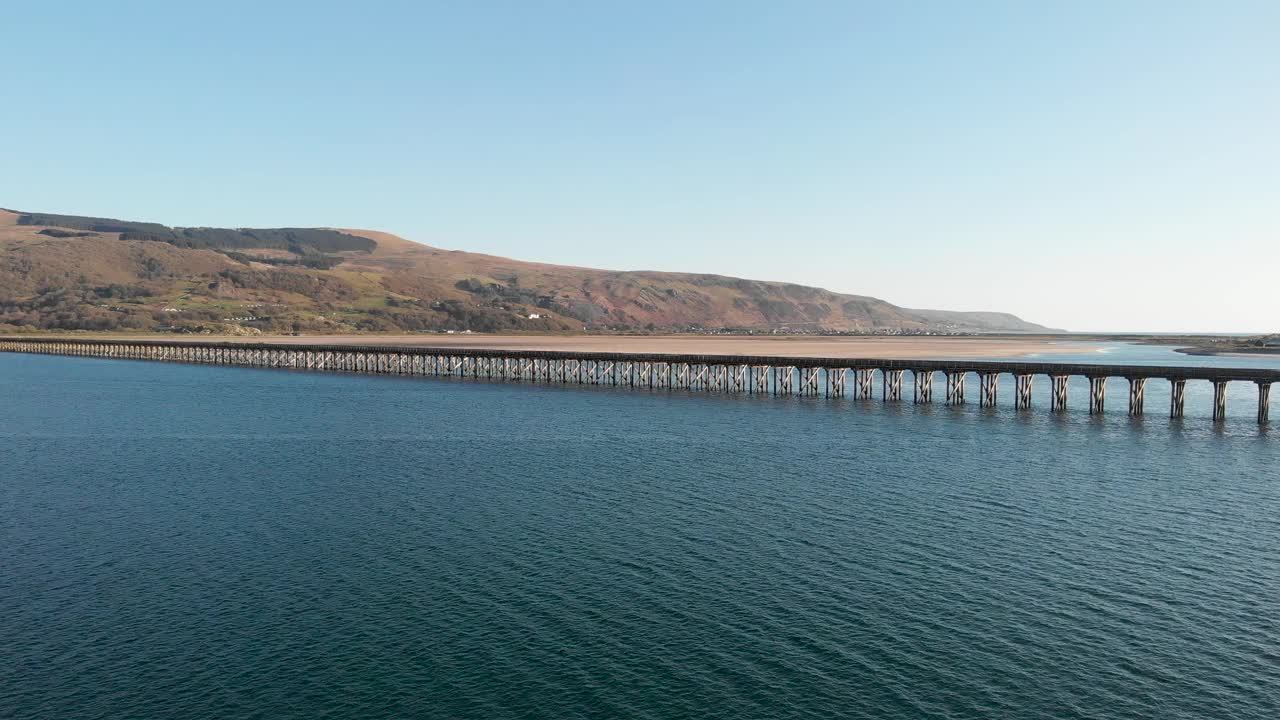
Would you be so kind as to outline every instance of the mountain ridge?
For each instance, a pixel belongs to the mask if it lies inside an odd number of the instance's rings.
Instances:
[[[862,333],[1046,332],[1050,330],[1007,313],[907,309],[874,297],[842,293],[804,285],[703,273],[605,270],[526,261],[420,244],[383,231],[346,228],[187,228],[105,218],[0,210],[0,328],[185,331],[190,332],[385,332],[402,331],[569,332],[596,331]]]

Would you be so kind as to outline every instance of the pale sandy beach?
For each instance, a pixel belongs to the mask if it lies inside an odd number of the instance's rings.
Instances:
[[[1038,338],[956,336],[867,337],[811,336],[545,336],[416,334],[409,335],[264,336],[238,337],[162,335],[105,336],[110,338],[206,342],[264,342],[284,344],[384,345],[554,351],[745,355],[800,357],[882,358],[908,359],[1017,357],[1042,353],[1079,353],[1097,349],[1085,344]]]

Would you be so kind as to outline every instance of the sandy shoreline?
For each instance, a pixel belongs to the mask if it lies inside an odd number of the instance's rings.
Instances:
[[[1098,347],[1086,343],[1038,338],[955,336],[858,336],[711,336],[689,335],[665,336],[547,336],[418,334],[409,335],[273,336],[237,337],[146,334],[142,335],[97,335],[94,339],[168,340],[180,342],[246,342],[288,345],[310,344],[325,345],[380,345],[512,350],[535,350],[577,352],[617,352],[643,354],[695,354],[882,359],[947,359],[1020,357],[1038,353],[1051,354],[1088,352]],[[91,335],[62,335],[62,340]]]
[[[1234,350],[1236,351],[1222,350],[1215,350],[1199,348],[1176,348],[1176,352],[1191,356],[1202,357],[1224,357],[1247,358],[1270,358],[1280,356],[1280,349],[1272,350],[1272,349],[1248,351]]]

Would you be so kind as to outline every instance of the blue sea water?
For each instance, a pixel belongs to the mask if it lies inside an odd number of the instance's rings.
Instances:
[[[0,718],[1280,718],[1280,436],[1253,423],[1254,397],[1241,387],[1225,424],[1209,422],[1205,389],[1193,387],[1185,421],[1169,421],[1152,384],[1147,418],[1128,419],[1119,386],[1105,416],[1089,417],[1080,388],[1069,413],[1052,415],[1038,386],[1036,410],[989,409],[806,398],[784,398],[308,373],[0,353]],[[1116,346],[1117,362],[1153,350]]]

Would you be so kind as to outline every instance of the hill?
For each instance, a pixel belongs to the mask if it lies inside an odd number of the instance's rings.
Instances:
[[[609,331],[748,331],[890,333],[947,332],[1041,332],[1047,329],[1004,313],[976,313],[905,309],[872,297],[842,294],[807,286],[713,275],[638,271],[622,272],[543,264],[425,246],[382,232],[335,228],[179,228],[144,222],[0,210],[0,330],[17,328],[257,333],[297,331],[323,333],[462,330],[538,332]]]

